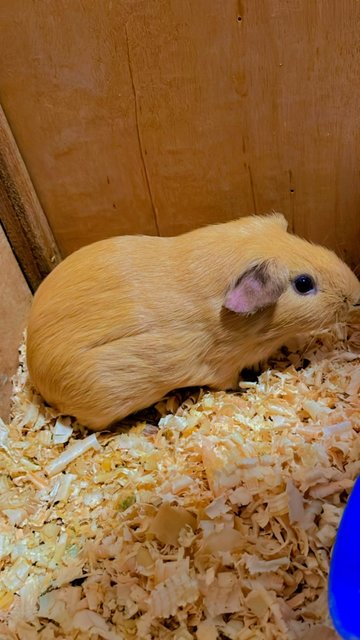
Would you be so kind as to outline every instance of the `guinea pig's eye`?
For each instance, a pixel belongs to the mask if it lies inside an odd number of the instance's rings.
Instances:
[[[305,295],[310,293],[315,292],[316,288],[314,280],[312,277],[306,274],[302,274],[298,276],[293,280],[293,286],[296,292],[301,295]]]

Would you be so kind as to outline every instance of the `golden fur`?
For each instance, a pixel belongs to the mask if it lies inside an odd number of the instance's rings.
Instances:
[[[334,253],[287,233],[285,219],[279,213],[268,216],[254,216],[203,228],[172,238],[137,236],[111,238],[80,249],[64,260],[42,283],[35,295],[28,324],[27,355],[31,380],[45,400],[64,413],[76,416],[79,421],[95,431],[159,400],[172,389],[190,386],[205,385],[215,388],[234,388],[240,369],[257,363],[272,353],[290,336],[314,330],[345,318],[351,306],[360,301],[360,283],[352,272]],[[274,284],[277,301],[251,314],[234,313],[224,307],[224,299],[245,272],[259,264],[267,264],[269,282]],[[293,277],[303,273],[311,274],[317,282],[318,294],[301,297],[290,284]]]

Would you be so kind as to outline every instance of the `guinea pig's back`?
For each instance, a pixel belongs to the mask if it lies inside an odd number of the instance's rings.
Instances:
[[[31,379],[47,401],[57,404],[53,392],[66,377],[66,372],[76,377],[76,368],[81,360],[81,354],[90,349],[140,332],[152,321],[151,314],[142,311],[147,307],[142,299],[149,290],[149,280],[157,282],[161,277],[157,272],[157,261],[153,258],[159,255],[159,246],[165,239],[156,237],[126,236],[104,240],[85,247],[68,256],[43,282],[35,294],[27,325],[27,362]]]

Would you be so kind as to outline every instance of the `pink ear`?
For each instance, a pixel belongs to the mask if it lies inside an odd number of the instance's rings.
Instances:
[[[272,260],[262,262],[243,274],[234,286],[229,291],[226,296],[224,304],[225,308],[237,313],[244,314],[252,314],[268,306],[275,304],[281,295],[285,291],[288,281],[287,274],[284,268]]]

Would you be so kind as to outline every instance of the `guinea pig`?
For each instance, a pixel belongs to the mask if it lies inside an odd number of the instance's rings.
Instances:
[[[176,388],[200,386],[226,390],[236,388],[240,370],[253,365],[268,357],[289,338],[297,334],[317,330],[345,319],[352,307],[360,304],[360,283],[348,266],[329,250],[315,245],[288,233],[286,220],[280,213],[264,216],[244,217],[227,223],[208,226],[174,237],[122,236],[96,242],[71,254],[46,277],[34,296],[27,329],[27,359],[30,377],[35,387],[47,402],[64,414],[75,416],[80,423],[93,430],[104,429],[128,415],[151,405]]]

